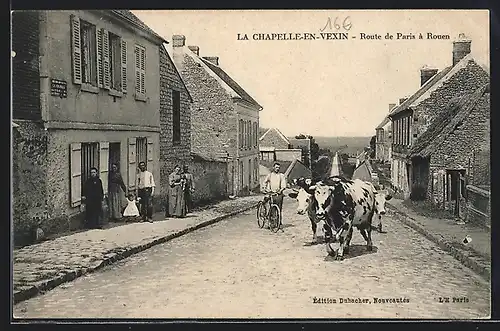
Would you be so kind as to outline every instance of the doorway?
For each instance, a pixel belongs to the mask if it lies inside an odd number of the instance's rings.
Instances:
[[[120,171],[121,173],[120,156],[121,146],[119,142],[109,143],[109,168],[107,169],[111,169],[111,165],[113,164],[117,164]]]
[[[453,210],[454,216],[460,217],[460,205],[461,199],[464,199],[466,194],[466,185],[465,178],[466,172],[464,170],[446,169],[446,186],[445,184],[446,191],[446,197],[449,203],[453,203]]]

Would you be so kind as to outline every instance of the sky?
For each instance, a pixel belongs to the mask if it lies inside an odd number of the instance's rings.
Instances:
[[[390,103],[397,103],[400,98],[409,96],[420,87],[420,69],[423,65],[442,69],[452,64],[452,42],[462,33],[472,40],[471,49],[478,61],[489,66],[489,12],[485,10],[277,10],[253,10],[249,11],[223,10],[134,10],[133,13],[164,38],[171,42],[173,35],[180,34],[186,36],[186,44],[200,47],[200,56],[218,56],[220,66],[248,92],[264,108],[260,113],[260,127],[276,127],[288,137],[303,133],[315,136],[373,136],[376,128],[388,113]],[[253,40],[254,33],[316,34],[316,40]],[[330,40],[322,39],[321,33],[348,32],[348,40]],[[450,39],[427,39],[428,32],[434,35],[448,35]],[[397,33],[414,35],[416,39],[397,39]],[[380,35],[381,39],[361,39],[362,32],[366,35]],[[245,33],[250,40],[238,40],[238,33],[242,38]],[[394,39],[385,39],[386,34],[392,34]],[[425,39],[419,39],[420,32]]]

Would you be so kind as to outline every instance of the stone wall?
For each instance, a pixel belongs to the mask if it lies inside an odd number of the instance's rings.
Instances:
[[[191,101],[187,90],[169,55],[164,47],[160,47],[160,149],[160,175],[161,189],[156,195],[161,199],[155,199],[165,201],[168,193],[168,176],[173,170],[176,164],[182,165],[187,164],[191,161]],[[181,137],[180,142],[173,143],[173,102],[172,95],[173,91],[180,91],[180,110],[181,108],[180,121]],[[162,207],[159,203],[158,208]]]
[[[208,159],[219,159],[222,152],[227,151],[231,157],[236,156],[238,127],[237,116],[231,96],[207,70],[210,70],[202,64],[195,61],[191,56],[183,54],[183,50],[174,46],[173,55],[176,63],[181,62],[180,68],[183,79],[193,99],[193,103],[191,109],[191,151]],[[230,147],[226,149],[222,146],[230,141]]]
[[[467,178],[470,180],[478,177],[474,172],[474,157],[476,153],[484,143],[489,141],[489,129],[490,111],[489,94],[485,94],[478,102],[476,106],[445,140],[432,155],[430,159],[430,173],[442,172],[448,169],[465,169]],[[428,186],[433,191],[428,194],[432,196],[435,203],[442,204],[447,208],[453,208],[454,205],[443,203],[445,199],[443,185],[442,181],[436,181]],[[433,177],[431,175],[429,180],[431,181]]]
[[[22,245],[28,243],[34,239],[32,237],[34,229],[48,218],[47,197],[47,181],[46,174],[47,164],[48,136],[41,124],[29,121],[16,121],[19,127],[13,129],[13,144],[12,148],[13,160],[13,190],[12,194],[13,200],[12,204],[13,212],[14,242],[17,245]]]
[[[449,103],[452,99],[474,91],[485,84],[489,81],[489,73],[485,72],[482,67],[471,60],[466,66],[457,72],[448,80],[431,93],[429,97],[413,108],[414,108],[411,133],[418,135],[411,137],[413,141],[424,132],[436,116],[447,109]]]
[[[193,195],[193,203],[196,205],[203,205],[218,200],[222,200],[228,196],[227,188],[228,188],[227,176],[228,164],[225,162],[211,160],[195,155],[194,155],[192,161],[189,166],[190,171],[193,175],[195,187],[195,191]]]

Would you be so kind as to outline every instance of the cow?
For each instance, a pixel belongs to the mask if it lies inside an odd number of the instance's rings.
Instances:
[[[315,243],[317,242],[317,227],[320,220],[316,216],[316,202],[314,198],[314,191],[309,191],[309,186],[312,185],[312,180],[301,177],[301,178],[292,180],[293,185],[299,187],[299,189],[294,189],[287,195],[291,198],[297,200],[298,204],[297,209],[297,214],[302,215],[307,214],[309,218],[311,223],[311,227],[313,234],[313,238],[312,242]],[[323,228],[325,235],[325,239],[331,236],[331,232],[329,226],[328,228],[324,222]]]
[[[378,223],[376,227],[378,231],[378,232],[382,233],[382,216],[386,214],[385,205],[386,201],[392,200],[392,196],[386,189],[378,190],[378,188],[374,186],[373,188],[375,191],[375,200],[374,211],[377,217],[378,221]],[[366,182],[372,185],[373,187],[373,184],[369,182]]]
[[[317,203],[316,216],[319,220],[325,220],[331,226],[334,233],[332,239],[340,244],[335,255],[336,260],[342,260],[345,253],[349,252],[349,244],[352,237],[353,227],[358,228],[364,238],[367,242],[367,250],[371,251],[373,246],[371,235],[371,226],[374,213],[375,199],[375,189],[371,184],[358,179],[354,180],[349,180],[339,176],[330,177],[327,181],[322,181],[310,186],[308,191],[314,191],[314,197]],[[327,243],[327,250],[330,255],[334,253],[331,248],[330,243]]]

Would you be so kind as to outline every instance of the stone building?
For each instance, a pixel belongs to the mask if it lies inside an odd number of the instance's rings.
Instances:
[[[118,163],[128,189],[134,189],[138,162],[144,161],[155,176],[159,179],[160,85],[160,48],[164,40],[127,10],[69,11],[21,11],[12,13],[13,85],[13,121],[18,125],[12,137],[16,140],[13,152],[17,163],[13,186],[14,226],[19,242],[22,233],[31,233],[34,226],[39,226],[47,233],[78,228],[81,220],[81,197],[82,183],[88,178],[91,166],[98,168],[106,193],[110,163]]]
[[[376,160],[383,162],[391,162],[392,146],[392,123],[387,115],[380,124],[376,128],[376,135],[375,156]],[[389,104],[389,111],[390,113],[397,104]]]
[[[234,80],[220,67],[218,57],[199,57],[200,49],[196,46],[186,46],[186,38],[181,35],[174,35],[172,45],[172,57],[193,99],[193,103],[191,111],[191,148],[193,153],[206,160],[227,161],[227,173],[228,191],[235,195],[243,195],[259,186],[258,170],[259,158],[258,141],[259,113],[263,108]]]
[[[302,160],[302,149],[293,149],[288,138],[281,133],[278,128],[270,128],[262,134],[259,140],[259,145],[260,159],[268,161],[293,161],[296,159]]]
[[[188,165],[192,163],[191,150],[191,108],[192,98],[186,86],[167,51],[168,47],[166,43],[160,47],[160,122],[159,155],[160,191],[155,195],[158,197],[155,201],[156,209],[159,210],[164,207],[168,193],[168,178],[176,165]],[[203,190],[199,188],[193,197],[195,203],[198,199],[198,195],[202,194]],[[196,181],[200,182],[199,176],[196,176]]]
[[[420,175],[413,177],[415,189],[422,190],[421,194],[438,206],[453,211],[456,216],[465,216],[467,190],[469,185],[473,185],[477,188],[489,190],[489,183],[483,186],[483,178],[488,169],[475,165],[480,164],[487,165],[476,156],[481,155],[482,147],[490,144],[490,91],[489,82],[472,93],[457,96],[451,100],[445,108],[434,120],[425,132],[419,136],[410,150],[413,172]],[[479,191],[472,187],[471,193]]]
[[[412,161],[409,157],[411,148],[419,136],[423,134],[440,113],[447,110],[448,104],[454,97],[472,92],[489,81],[489,69],[478,62],[470,52],[472,42],[461,34],[459,39],[453,42],[452,65],[440,71],[437,69],[425,67],[421,69],[421,87],[407,99],[401,100],[400,104],[389,114],[392,124],[392,134],[393,138],[392,151],[391,178],[393,186],[400,190],[406,198],[411,196],[418,197],[417,191],[421,192],[419,176],[425,179],[428,175],[413,171]]]

